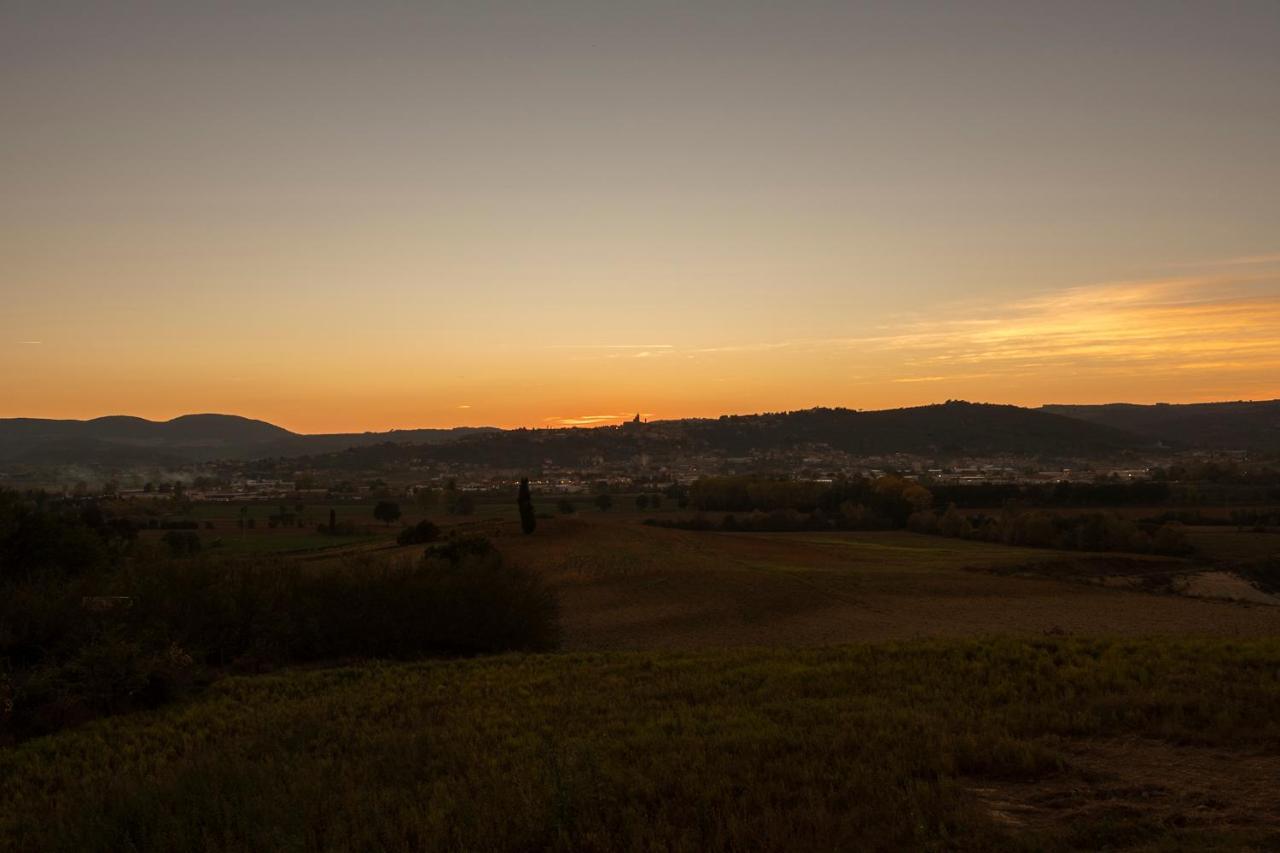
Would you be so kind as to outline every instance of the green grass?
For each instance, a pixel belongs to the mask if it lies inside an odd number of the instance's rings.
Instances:
[[[184,706],[94,724],[0,752],[0,847],[16,850],[424,850],[1058,849],[1095,846],[1114,829],[1115,816],[1099,810],[1056,832],[1019,830],[997,821],[971,792],[983,780],[1037,780],[1071,773],[1068,747],[1091,739],[1130,736],[1230,750],[1280,751],[1280,641],[993,641],[877,645],[801,650],[510,656],[466,661],[353,667],[224,680]],[[1181,829],[1177,822],[1129,820],[1141,844],[1153,847],[1275,845],[1280,837],[1264,825],[1229,836]]]

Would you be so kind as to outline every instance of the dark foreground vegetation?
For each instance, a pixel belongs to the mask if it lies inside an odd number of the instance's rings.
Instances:
[[[1246,780],[1280,755],[1280,641],[1045,641],[953,641],[803,650],[559,655],[357,667],[224,679],[192,701],[153,713],[106,721],[0,751],[0,848],[49,851],[233,849],[314,850],[859,850],[1272,849],[1280,840],[1274,796],[1250,800]],[[1219,757],[1240,784],[1203,794],[1186,793],[1166,774],[1136,781],[1125,765],[1103,770],[1091,759],[1118,744],[1157,752],[1177,746],[1180,765],[1203,753]]]
[[[138,540],[127,523],[107,518],[95,503],[0,495],[0,742],[46,733],[100,716],[161,705],[230,671],[258,671],[295,663],[369,657],[402,659],[555,648],[558,642],[557,603],[535,575],[508,564],[482,539],[436,542],[422,558],[391,563],[352,559],[322,569],[277,558],[215,558]],[[430,530],[412,528],[419,538],[438,539]]]

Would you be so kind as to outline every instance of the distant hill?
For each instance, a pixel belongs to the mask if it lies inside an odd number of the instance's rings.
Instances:
[[[21,418],[0,420],[0,461],[36,464],[93,464],[104,465],[171,464],[219,459],[243,459],[323,453],[387,442],[402,444],[431,444],[487,430],[480,428],[402,430],[380,433],[301,435],[260,420],[224,414],[195,414],[160,422],[126,416],[111,416],[82,421]]]
[[[536,470],[544,466],[585,467],[599,460],[623,463],[645,453],[655,465],[682,455],[708,453],[736,457],[758,452],[830,449],[865,456],[905,453],[938,457],[996,454],[1054,457],[1110,454],[1151,445],[1150,440],[1120,430],[1034,410],[1008,406],[955,402],[933,406],[866,412],[843,409],[814,409],[782,413],[724,416],[714,419],[685,419],[589,428],[518,429],[471,436],[431,447],[377,445],[308,460],[315,468],[376,467],[399,464],[411,457],[454,463],[485,464],[501,468]]]
[[[690,422],[691,433],[710,444],[729,450],[784,449],[799,443],[823,444],[849,453],[872,455],[892,453],[932,454],[975,453],[1058,454],[1116,451],[1144,443],[1132,434],[1110,426],[1086,425],[1068,418],[1009,405],[980,404],[956,401],[938,405],[875,411],[818,408],[788,413],[723,417],[715,420]]]
[[[1226,450],[1280,450],[1280,400],[1189,404],[1169,404],[1141,405],[1121,403],[1101,405],[1049,405],[1041,407],[1040,411],[1123,430],[1175,446],[1198,447]]]
[[[262,421],[227,415],[189,415],[162,423],[129,417],[110,417],[84,421],[21,419],[0,420],[0,463],[125,465],[304,456],[322,466],[397,464],[412,457],[532,469],[550,463],[570,466],[633,458],[636,454],[663,455],[709,452],[741,457],[753,451],[791,451],[803,447],[824,448],[866,456],[905,453],[936,457],[1003,454],[1051,457],[1095,455],[1167,445],[1236,448],[1280,447],[1280,402],[1203,404],[1188,406],[1048,406],[1037,409],[956,401],[930,406],[874,411],[827,408],[703,419],[681,419],[611,427],[498,430],[493,428],[426,429],[354,434],[300,435]]]

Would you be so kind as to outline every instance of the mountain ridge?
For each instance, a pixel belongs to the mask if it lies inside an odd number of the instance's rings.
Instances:
[[[216,413],[185,414],[162,422],[126,415],[110,415],[86,420],[21,418],[0,419],[0,462],[39,464],[102,464],[187,463],[229,459],[314,456],[382,445],[437,448],[442,456],[481,459],[486,455],[514,459],[536,456],[533,445],[623,446],[610,436],[642,436],[732,454],[813,444],[855,454],[914,453],[991,453],[1040,454],[1091,453],[1171,447],[1212,447],[1231,450],[1280,449],[1280,400],[1189,404],[1047,405],[1035,408],[960,401],[894,409],[866,410],[821,407],[794,411],[665,420],[610,426],[500,429],[491,427],[401,429],[382,432],[301,434],[256,418]]]

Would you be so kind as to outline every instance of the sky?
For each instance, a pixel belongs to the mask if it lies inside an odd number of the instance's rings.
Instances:
[[[1255,2],[624,2],[84,2],[0,1],[0,417],[172,416],[209,410],[258,417],[304,433],[474,424],[544,426],[837,406],[872,409],[963,399],[1018,405],[1280,398],[1280,2]]]

